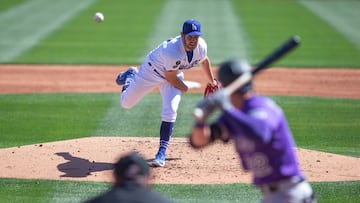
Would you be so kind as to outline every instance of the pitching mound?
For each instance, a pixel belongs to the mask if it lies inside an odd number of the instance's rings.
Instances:
[[[158,138],[137,138],[103,137],[92,137],[79,139],[9,148],[0,150],[0,177],[67,180],[105,181],[109,182],[112,181],[112,164],[122,155],[131,151],[137,151],[150,161],[152,160],[158,149]],[[250,174],[240,169],[238,157],[234,150],[233,143],[225,144],[220,142],[201,150],[196,150],[192,149],[184,138],[173,138],[168,151],[166,166],[162,168],[153,168],[152,173],[153,183],[177,184],[214,184],[237,183],[250,183],[251,179]],[[296,149],[301,167],[310,181],[337,181],[360,180],[360,176],[358,170],[360,167],[360,159],[315,151],[300,149]]]

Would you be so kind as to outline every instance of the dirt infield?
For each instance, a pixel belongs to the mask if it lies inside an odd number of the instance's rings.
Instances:
[[[0,177],[31,178],[69,180],[112,181],[111,172],[112,164],[118,157],[127,152],[135,150],[150,160],[156,153],[158,146],[158,138],[142,138],[108,137],[103,136],[78,139],[0,149]],[[0,94],[32,93],[73,92],[118,92],[120,88],[114,84],[114,79],[118,72],[123,71],[126,67],[94,66],[63,66],[55,65],[51,66],[41,65],[0,65]],[[153,170],[153,183],[190,184],[250,183],[251,175],[241,170],[239,166],[239,160],[232,146],[217,143],[203,150],[192,150],[184,138],[173,138],[169,148],[167,164],[164,168],[157,168]],[[360,98],[360,71],[351,69],[297,69],[271,68],[255,77],[255,87],[258,93],[269,95],[318,96],[325,97]],[[360,180],[358,170],[360,166],[360,159],[332,154],[302,149],[296,149],[301,167],[310,181],[335,181]],[[199,69],[196,68],[185,73],[185,80],[200,81],[204,87],[206,82]],[[191,92],[203,92],[202,88],[189,91]]]
[[[100,66],[72,66],[54,65],[50,66],[46,65],[0,65],[0,94],[27,93],[77,92],[119,92],[120,88],[115,83],[115,78],[118,73],[126,69],[126,67]],[[314,96],[329,97],[360,98],[360,69],[310,69],[298,68],[294,69],[278,68],[272,68],[262,72],[255,77],[255,89],[260,93],[270,95]],[[205,79],[200,68],[195,68],[185,72],[185,79],[192,81],[199,81],[204,87],[206,83]],[[203,88],[190,90],[190,92],[203,92]]]

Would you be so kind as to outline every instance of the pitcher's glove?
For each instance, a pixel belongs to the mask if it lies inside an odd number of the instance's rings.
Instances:
[[[204,91],[204,97],[208,97],[211,94],[215,92],[219,89],[221,88],[221,86],[220,82],[215,79],[216,80],[216,84],[214,85],[213,85],[209,83],[207,85]]]

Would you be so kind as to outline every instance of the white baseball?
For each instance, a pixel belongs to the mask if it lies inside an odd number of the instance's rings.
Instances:
[[[94,21],[99,22],[97,23],[102,22],[104,21],[104,16],[101,12],[97,12],[96,14],[95,12],[94,18],[93,16]]]

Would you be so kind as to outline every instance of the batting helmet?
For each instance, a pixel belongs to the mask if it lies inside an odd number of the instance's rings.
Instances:
[[[239,77],[244,73],[247,72],[251,72],[251,67],[247,61],[245,60],[235,59],[231,59],[220,64],[220,67],[218,71],[218,78],[222,85],[222,86],[226,87],[227,86]],[[250,80],[250,81],[238,89],[239,92],[244,93],[252,89],[252,80]]]

